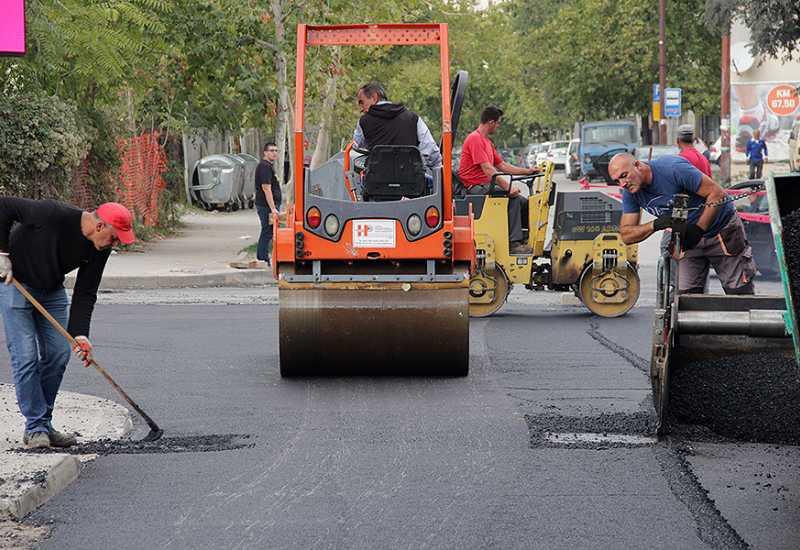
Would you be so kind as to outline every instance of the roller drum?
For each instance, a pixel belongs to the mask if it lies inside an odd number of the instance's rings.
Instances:
[[[440,375],[463,376],[468,375],[469,341],[468,287],[464,285],[441,286],[417,284],[391,285],[348,284],[344,285],[319,285],[279,288],[280,367],[282,376],[363,374],[370,375]]]

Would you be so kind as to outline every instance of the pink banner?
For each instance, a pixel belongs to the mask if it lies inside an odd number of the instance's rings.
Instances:
[[[0,0],[0,54],[22,55],[26,52],[25,41],[25,7],[24,0]]]

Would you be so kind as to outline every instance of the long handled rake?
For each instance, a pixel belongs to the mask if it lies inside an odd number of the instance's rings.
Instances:
[[[141,441],[146,442],[159,440],[162,437],[163,431],[128,395],[114,380],[108,372],[92,358],[90,363],[113,387],[125,400],[145,421],[151,430]],[[61,335],[65,337],[73,349],[78,347],[76,340],[28,291],[18,280],[12,279],[14,284],[17,289],[53,326]]]

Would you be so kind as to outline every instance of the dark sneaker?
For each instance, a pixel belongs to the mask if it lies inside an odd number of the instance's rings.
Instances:
[[[510,246],[510,254],[517,255],[532,254],[532,250],[530,246],[520,241],[512,242]]]
[[[76,444],[77,442],[76,436],[73,434],[69,434],[53,430],[52,429],[49,433],[49,442],[52,447],[56,447],[63,448],[72,446]]]
[[[28,449],[45,448],[49,448],[51,445],[47,432],[25,432],[23,436],[23,441],[24,447]]]

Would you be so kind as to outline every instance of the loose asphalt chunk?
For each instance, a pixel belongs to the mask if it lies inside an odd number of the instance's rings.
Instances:
[[[678,354],[673,357],[669,403],[669,419],[670,433],[684,439],[713,439],[715,435],[742,441],[800,445],[800,370],[792,357],[781,352],[762,351],[710,359],[686,360]]]
[[[256,445],[250,441],[251,435],[233,434],[225,434],[223,435],[187,436],[177,437],[165,437],[155,441],[146,442],[130,440],[116,440],[104,439],[77,445],[64,449],[36,449],[30,450],[20,449],[16,451],[37,454],[45,454],[54,452],[80,455],[89,454],[105,455],[116,454],[149,454],[214,452],[250,448]]]

